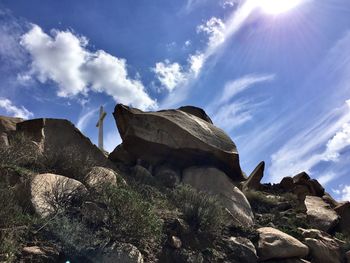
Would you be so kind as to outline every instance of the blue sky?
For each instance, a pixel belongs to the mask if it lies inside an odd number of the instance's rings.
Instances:
[[[313,177],[319,179],[330,193],[339,199],[350,199],[350,70],[350,2],[346,0],[180,0],[176,1],[150,0],[80,0],[74,1],[0,0],[0,114],[31,118],[48,117],[69,119],[96,143],[97,133],[96,124],[99,106],[104,105],[108,114],[105,123],[105,147],[110,151],[121,142],[111,113],[117,101],[147,110],[170,108],[186,105],[195,105],[205,109],[217,125],[225,130],[238,146],[243,170],[249,174],[262,159],[267,163],[265,182],[277,182],[283,177],[306,171]],[[272,13],[280,2],[294,2],[299,4],[283,13]]]

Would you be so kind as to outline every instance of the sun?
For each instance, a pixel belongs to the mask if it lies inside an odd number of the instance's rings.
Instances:
[[[253,0],[255,1],[255,5],[260,8],[263,12],[268,14],[275,15],[287,12],[295,8],[304,2],[306,1],[304,0]]]

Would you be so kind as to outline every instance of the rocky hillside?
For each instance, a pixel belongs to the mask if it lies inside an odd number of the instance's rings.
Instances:
[[[0,262],[121,262],[130,263],[153,262],[215,262],[252,263],[256,262],[319,263],[350,263],[350,202],[339,203],[331,197],[317,181],[303,172],[292,177],[286,177],[278,184],[262,184],[265,165],[262,161],[248,178],[241,169],[238,151],[234,143],[225,132],[215,126],[208,115],[201,109],[189,106],[157,112],[145,112],[122,105],[117,105],[113,114],[123,142],[109,155],[101,151],[67,120],[51,119],[39,119],[24,121],[20,119],[0,116]]]

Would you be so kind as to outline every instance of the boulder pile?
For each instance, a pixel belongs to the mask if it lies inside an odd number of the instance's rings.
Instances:
[[[44,118],[25,121],[15,118],[0,116],[0,185],[5,184],[12,196],[24,211],[45,222],[33,232],[35,236],[42,231],[40,238],[33,237],[12,255],[21,262],[26,262],[23,258],[41,262],[58,262],[67,261],[67,255],[73,254],[78,262],[194,262],[223,262],[246,263],[264,262],[305,263],[350,263],[350,202],[339,203],[328,194],[320,183],[304,172],[283,178],[279,184],[262,184],[266,162],[261,161],[247,178],[241,170],[239,154],[236,145],[224,131],[217,127],[203,109],[187,105],[176,109],[148,112],[118,104],[113,113],[122,142],[107,156],[67,120],[51,119]],[[60,234],[46,226],[67,213],[71,218],[54,226],[69,232],[79,231],[78,239],[66,237],[68,244],[64,245]],[[0,246],[0,261],[10,258],[10,254],[3,254]],[[84,238],[89,232],[101,242]],[[0,240],[6,242],[7,232],[0,232]],[[44,237],[51,237],[50,242],[43,243],[38,242]],[[83,249],[73,243],[89,244]],[[4,226],[0,217],[0,229],[12,229]],[[15,144],[19,136],[22,138],[20,143]],[[53,240],[61,240],[56,245]],[[65,224],[71,224],[69,229]]]

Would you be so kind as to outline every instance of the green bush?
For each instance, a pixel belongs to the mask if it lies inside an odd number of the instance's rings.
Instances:
[[[203,192],[199,192],[187,185],[179,185],[174,191],[174,200],[176,205],[184,215],[185,219],[194,230],[197,231],[199,230],[206,233],[213,234],[217,234],[221,232],[222,228],[228,220],[228,216],[224,208],[216,197]]]
[[[108,231],[108,235],[117,240],[125,241],[133,239],[150,240],[159,240],[162,228],[162,224],[155,214],[153,207],[150,203],[143,200],[142,196],[130,188],[128,187],[122,187],[108,186],[103,192],[99,198],[99,201],[105,205],[108,218],[107,222],[105,223]]]

